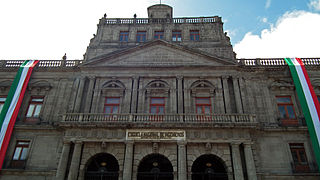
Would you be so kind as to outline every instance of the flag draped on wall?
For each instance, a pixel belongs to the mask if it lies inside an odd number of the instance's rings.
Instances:
[[[10,140],[11,135],[20,107],[22,100],[34,66],[38,63],[38,60],[26,60],[20,67],[14,80],[12,84],[4,105],[2,110],[0,114],[0,125],[1,129],[0,134],[0,171],[2,168],[2,166],[7,148]]]
[[[289,66],[290,71],[293,79],[303,112],[308,128],[311,139],[312,144],[316,158],[316,160],[320,171],[320,118],[319,120],[320,114],[320,106],[315,93],[310,82],[307,72],[300,58],[285,58],[285,60]]]

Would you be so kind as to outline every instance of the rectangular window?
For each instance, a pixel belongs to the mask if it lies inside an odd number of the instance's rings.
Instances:
[[[172,31],[172,41],[181,41],[182,39],[181,31]]]
[[[146,40],[146,31],[139,31],[137,32],[137,36],[136,39],[137,37],[137,42],[145,42]]]
[[[193,41],[199,41],[200,37],[200,35],[199,30],[191,30],[190,33],[190,40]]]
[[[196,107],[196,113],[199,114],[211,114],[212,111],[211,106],[211,101],[209,97],[196,97],[195,101]]]
[[[154,38],[155,39],[163,39],[164,35],[164,31],[155,31]]]
[[[289,143],[291,153],[293,161],[293,165],[294,171],[298,172],[302,172],[309,171],[309,167],[303,143]]]
[[[120,99],[119,97],[106,97],[105,100],[104,109],[104,113],[109,114],[115,114],[119,113]]]
[[[128,40],[129,32],[127,31],[120,31],[119,41],[122,42],[128,42]]]
[[[153,114],[164,114],[165,110],[165,98],[163,97],[151,97],[150,100],[150,113]]]
[[[44,101],[43,97],[32,97],[29,103],[29,104],[26,116],[28,118],[38,118],[40,114],[41,109],[43,104],[43,99]]]
[[[296,116],[293,104],[291,98],[292,97],[286,96],[278,96],[276,97],[277,101],[277,104],[280,115],[281,120],[283,125],[298,125],[298,121],[296,118]]]
[[[4,97],[0,97],[0,113],[4,105],[6,98]]]
[[[11,163],[11,167],[16,168],[24,168],[25,166],[25,162],[26,162],[29,149],[30,141],[17,141],[14,152]]]

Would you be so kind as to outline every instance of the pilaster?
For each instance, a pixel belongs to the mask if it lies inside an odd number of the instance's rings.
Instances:
[[[232,151],[232,158],[233,166],[234,176],[235,180],[244,180],[244,178],[243,173],[241,160],[239,147],[240,143],[231,143]]]
[[[70,141],[64,141],[63,144],[62,152],[60,158],[57,170],[56,176],[56,180],[64,180],[65,175],[66,171],[67,164],[68,160],[68,157],[70,149]]]
[[[234,89],[235,101],[236,101],[237,113],[243,113],[243,110],[242,105],[240,92],[238,80],[238,77],[232,77]]]
[[[123,180],[131,180],[132,176],[132,170],[133,154],[134,142],[132,141],[127,141],[126,144],[125,156],[124,163],[123,176]]]
[[[80,162],[82,145],[82,141],[75,141],[74,151],[73,152],[70,168],[68,178],[68,180],[76,180],[78,175],[79,168]]]
[[[251,143],[244,143],[244,151],[246,164],[248,177],[248,180],[257,180],[257,178],[255,164],[252,151]]]
[[[184,141],[178,141],[178,171],[178,180],[187,180],[187,166],[186,162],[187,164],[186,155],[186,142]]]
[[[228,76],[222,76],[223,88],[224,96],[224,100],[226,111],[225,109],[226,113],[231,113],[231,110],[230,97],[228,83]]]
[[[89,84],[88,91],[86,99],[85,109],[84,111],[85,113],[89,113],[90,111],[91,106],[92,102],[93,93],[94,89],[95,78],[94,76],[90,76],[89,79]]]

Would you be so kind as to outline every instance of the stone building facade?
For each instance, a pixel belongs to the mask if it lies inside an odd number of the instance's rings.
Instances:
[[[142,180],[194,180],[221,179],[225,180],[284,179],[319,179],[319,174],[307,129],[289,69],[282,59],[236,59],[228,36],[223,30],[223,24],[220,17],[206,17],[172,18],[172,7],[165,5],[155,5],[148,8],[148,18],[111,19],[104,17],[99,20],[97,33],[90,42],[83,60],[41,60],[32,74],[7,152],[3,168],[0,173],[1,180],[22,179],[93,180],[97,179]],[[23,61],[0,61],[0,109],[6,97],[18,67]],[[316,93],[320,96],[320,58],[303,58]]]

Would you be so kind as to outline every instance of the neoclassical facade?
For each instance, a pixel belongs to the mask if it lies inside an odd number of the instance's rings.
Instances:
[[[97,32],[91,40],[83,60],[41,60],[32,74],[17,120],[7,152],[3,168],[0,172],[1,179],[103,180],[214,180],[319,179],[320,175],[301,108],[289,69],[283,59],[237,59],[228,36],[224,33],[221,18],[217,16],[205,17],[172,18],[172,7],[162,4],[148,7],[148,18],[142,18],[112,19],[105,16],[100,19]],[[24,61],[2,60],[0,64],[0,109],[3,105],[18,67]],[[301,58],[305,64],[316,93],[320,98],[320,58]]]

